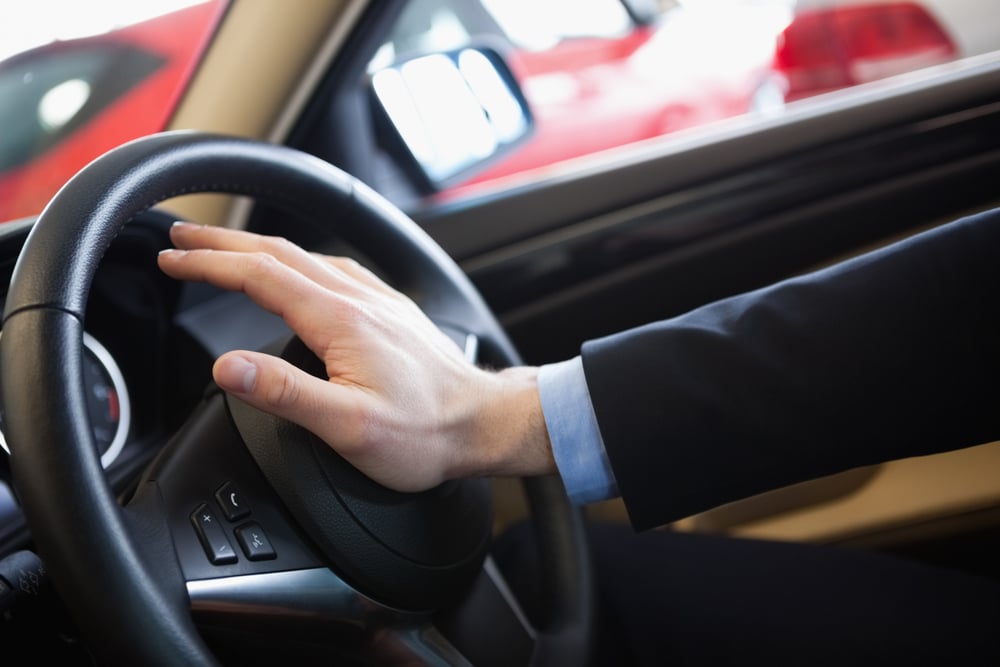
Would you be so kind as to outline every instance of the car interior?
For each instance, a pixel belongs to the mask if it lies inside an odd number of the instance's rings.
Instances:
[[[69,664],[474,664],[585,664],[590,593],[583,533],[587,521],[629,522],[618,499],[573,508],[555,478],[471,480],[411,498],[376,487],[302,430],[250,413],[211,382],[211,361],[231,348],[263,349],[311,364],[283,322],[239,295],[170,279],[155,264],[174,219],[283,236],[311,250],[354,256],[415,299],[477,362],[494,367],[559,361],[577,355],[583,342],[825,266],[926,229],[1000,204],[1000,51],[794,103],[778,114],[748,115],[567,161],[556,168],[505,177],[465,197],[444,197],[413,176],[411,156],[374,108],[369,65],[406,3],[357,0],[273,3],[232,1],[163,132],[92,163],[40,215],[0,224],[0,262],[5,306],[0,362],[4,448],[12,453],[0,461],[0,634],[9,645]],[[883,551],[993,577],[1000,576],[1000,442],[860,468],[737,501],[658,528]],[[551,598],[548,622],[526,620],[489,557],[490,538],[522,519],[539,525]]]

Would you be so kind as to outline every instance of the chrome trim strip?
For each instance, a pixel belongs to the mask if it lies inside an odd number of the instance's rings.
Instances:
[[[242,615],[305,616],[352,625],[363,625],[368,615],[386,609],[361,595],[327,568],[312,569],[188,581],[187,588],[193,612],[218,612]]]
[[[117,396],[119,407],[119,419],[116,431],[111,443],[101,457],[102,466],[106,469],[115,461],[126,443],[130,427],[131,411],[130,398],[124,378],[118,366],[110,352],[90,334],[83,332],[83,342],[85,347],[91,351],[107,372]]]
[[[115,434],[109,447],[101,456],[102,466],[106,469],[113,463],[121,452],[127,440],[130,427],[131,413],[130,399],[125,381],[120,369],[109,351],[91,335],[83,332],[83,344],[97,359],[107,373],[116,392],[119,405],[119,420]],[[10,452],[4,433],[0,429],[0,446],[9,456]]]

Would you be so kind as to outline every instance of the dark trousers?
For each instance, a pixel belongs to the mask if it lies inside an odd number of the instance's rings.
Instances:
[[[597,582],[598,613],[593,665],[805,665],[1000,665],[1000,581],[888,555],[829,546],[738,539],[719,536],[660,531],[636,533],[629,526],[594,522],[589,525]],[[531,527],[520,523],[501,535],[495,546],[494,557],[529,614],[537,618],[545,589],[538,580],[535,545]]]

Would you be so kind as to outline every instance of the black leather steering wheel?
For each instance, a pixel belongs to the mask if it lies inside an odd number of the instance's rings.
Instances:
[[[281,657],[304,665],[307,656],[322,652],[324,664],[361,660],[384,664],[585,664],[592,619],[591,575],[581,514],[569,504],[558,478],[524,479],[533,520],[539,532],[542,569],[549,594],[548,620],[533,626],[520,612],[488,554],[493,521],[488,488],[483,480],[452,481],[422,494],[398,494],[371,483],[308,432],[212,391],[145,473],[130,498],[117,498],[106,479],[93,440],[82,382],[83,324],[88,295],[99,261],[123,226],[138,213],[178,195],[202,192],[237,194],[317,220],[365,254],[393,284],[411,294],[434,321],[478,343],[479,361],[497,367],[519,364],[519,357],[491,312],[458,266],[413,221],[357,180],[321,160],[291,149],[243,139],[185,131],[150,136],[115,149],[87,166],[56,195],[32,229],[15,268],[4,312],[0,373],[14,480],[34,540],[55,585],[101,664],[186,665],[218,664],[230,657],[223,647],[236,643],[249,647],[244,656],[280,644]],[[307,369],[315,360],[293,336],[281,353]]]

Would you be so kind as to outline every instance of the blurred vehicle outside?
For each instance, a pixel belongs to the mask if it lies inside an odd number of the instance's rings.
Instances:
[[[126,141],[164,129],[181,91],[225,6],[224,0],[193,3],[189,0],[172,0],[132,8],[149,13],[158,8],[161,15],[121,27],[101,26],[99,16],[66,16],[54,11],[46,22],[56,36],[59,30],[85,30],[88,17],[96,34],[41,42],[36,46],[9,55],[0,62],[0,156],[0,219],[9,220],[37,214],[66,180],[98,155]],[[161,7],[174,8],[184,5],[181,9],[164,13]]]
[[[416,0],[404,6],[390,38],[369,62],[370,73],[414,55],[439,52],[478,42],[496,46],[508,61],[528,102],[536,128],[531,139],[439,192],[423,192],[440,200],[468,196],[515,181],[551,175],[565,161],[752,113],[779,113],[789,103],[1000,48],[1000,36],[991,24],[992,0],[924,0],[909,2],[854,0]],[[16,53],[14,40],[0,57],[0,120],[6,129],[0,139],[0,220],[36,215],[65,180],[99,154],[126,141],[164,129],[178,100],[177,96],[226,7],[226,0],[168,0],[159,14],[130,25],[112,26],[89,36],[54,40]]]

